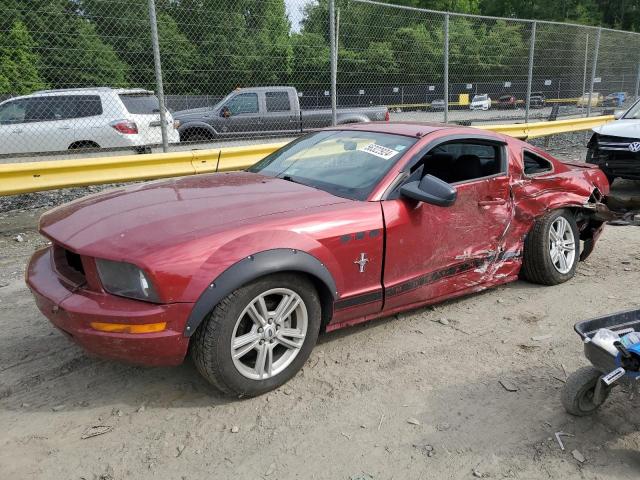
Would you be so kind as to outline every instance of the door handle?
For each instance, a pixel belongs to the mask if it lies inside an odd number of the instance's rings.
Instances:
[[[23,133],[23,130],[22,129],[16,129],[11,132],[15,134],[19,134]]]
[[[58,130],[67,130],[71,129],[71,126],[63,126],[58,128],[60,129]]]
[[[502,205],[506,204],[506,200],[501,198],[493,198],[495,199],[488,200],[478,201],[478,206],[482,207],[495,206]]]

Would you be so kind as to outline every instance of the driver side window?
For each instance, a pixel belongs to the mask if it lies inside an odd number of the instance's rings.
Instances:
[[[499,174],[505,172],[505,163],[503,159],[503,146],[486,142],[450,142],[438,146],[429,151],[418,164],[423,166],[422,176],[430,174],[448,183],[456,183],[470,181]]]
[[[244,94],[240,94],[231,99],[225,106],[229,111],[232,115],[245,114],[258,113],[258,98],[257,94],[253,93],[246,93]]]

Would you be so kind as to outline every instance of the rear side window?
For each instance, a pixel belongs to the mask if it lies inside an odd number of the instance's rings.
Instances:
[[[101,100],[99,96],[95,95],[83,95],[79,96],[74,96],[75,104],[75,112],[74,117],[77,118],[87,117],[101,115],[103,112]]]
[[[524,171],[525,175],[534,175],[552,171],[553,168],[551,163],[547,160],[528,151],[524,151],[523,156],[524,167]]]
[[[120,94],[119,96],[128,112],[132,114],[151,114],[158,113],[160,110],[158,98],[154,95],[150,94]]]
[[[288,111],[292,108],[290,108],[289,96],[287,92],[266,92],[266,106],[268,112],[275,112]]]

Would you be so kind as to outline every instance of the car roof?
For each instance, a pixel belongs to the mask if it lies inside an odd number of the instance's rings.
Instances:
[[[56,89],[36,91],[30,94],[17,97],[12,97],[11,100],[41,96],[69,95],[80,94],[93,94],[104,93],[127,94],[152,94],[155,92],[140,88],[123,88],[101,87],[85,87],[83,88]]]
[[[329,127],[328,130],[339,130],[362,131],[393,134],[414,137],[421,137],[438,130],[447,128],[451,128],[451,126],[444,124],[428,122],[419,122],[394,121],[390,122],[372,122],[348,124],[334,127]]]
[[[502,135],[491,131],[452,124],[446,124],[431,122],[407,122],[393,121],[391,122],[370,122],[344,125],[335,127],[329,127],[325,130],[337,130],[362,131],[393,134],[407,136],[417,138],[421,138],[438,131],[449,130],[458,134],[470,133],[475,136],[482,135],[502,140]]]

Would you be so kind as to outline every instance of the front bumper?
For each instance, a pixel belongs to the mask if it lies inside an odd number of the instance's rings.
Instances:
[[[182,333],[193,304],[189,303],[181,303],[157,305],[119,297],[105,293],[71,288],[52,269],[51,248],[46,248],[36,252],[31,259],[27,269],[26,281],[34,296],[39,309],[56,327],[91,354],[104,358],[123,361],[148,366],[177,365],[183,362],[188,348],[188,340]],[[167,327],[163,332],[136,334],[122,333],[109,333],[95,330],[89,326],[91,322],[127,324],[142,324],[167,322]]]
[[[596,165],[609,176],[635,180],[640,180],[640,153],[633,153],[627,150],[604,150],[593,146],[589,146],[590,152],[586,161],[588,163]]]

